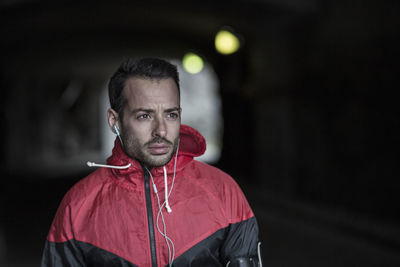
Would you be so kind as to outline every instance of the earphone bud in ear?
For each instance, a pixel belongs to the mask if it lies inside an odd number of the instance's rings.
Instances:
[[[119,131],[116,125],[113,126],[115,127],[113,127],[121,143],[122,146],[123,144],[122,139],[120,135]]]
[[[116,125],[114,125],[114,129],[117,135],[120,136],[120,134],[118,129]]]

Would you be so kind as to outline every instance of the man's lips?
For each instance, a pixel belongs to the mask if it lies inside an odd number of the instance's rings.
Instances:
[[[165,144],[153,144],[149,146],[148,149],[150,153],[151,154],[156,155],[160,155],[165,154],[169,152],[169,146]]]

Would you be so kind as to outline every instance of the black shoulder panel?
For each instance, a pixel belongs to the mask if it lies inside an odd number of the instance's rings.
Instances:
[[[227,228],[223,228],[212,234],[212,235],[198,243],[194,246],[181,255],[173,261],[173,266],[188,266],[197,267],[205,266],[210,267],[219,266],[223,266],[220,260],[221,254],[220,249],[224,241],[227,230]]]
[[[225,266],[229,262],[233,264],[239,259],[244,258],[257,258],[258,230],[258,226],[255,217],[250,218],[250,219],[230,225],[215,232],[186,251],[173,261],[173,266],[178,267],[184,266],[199,267],[220,267]],[[84,242],[73,240],[66,241],[68,242],[57,243],[46,241],[41,267],[63,267],[67,266],[82,267],[136,267],[138,266],[126,260],[115,254],[90,244]]]
[[[226,266],[227,263],[238,257],[252,257],[257,256],[258,232],[258,226],[255,217],[248,219],[248,220],[233,224],[217,231],[188,250],[177,258],[176,258],[172,266],[183,266],[200,267],[205,266],[209,267]]]

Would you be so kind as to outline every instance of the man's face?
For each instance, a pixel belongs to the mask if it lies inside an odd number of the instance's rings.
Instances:
[[[126,84],[122,92],[125,102],[121,124],[121,136],[125,153],[131,157],[136,159],[143,163],[149,167],[157,167],[166,165],[172,158],[177,148],[181,118],[180,115],[181,111],[178,90],[177,86],[172,78],[153,80],[134,77],[127,80]]]

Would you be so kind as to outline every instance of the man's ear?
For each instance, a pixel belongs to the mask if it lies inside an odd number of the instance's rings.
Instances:
[[[107,112],[108,119],[108,123],[110,128],[112,132],[116,134],[114,127],[115,125],[119,130],[120,128],[120,124],[119,117],[117,112],[111,108],[109,108]]]

